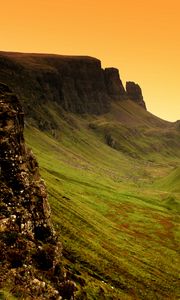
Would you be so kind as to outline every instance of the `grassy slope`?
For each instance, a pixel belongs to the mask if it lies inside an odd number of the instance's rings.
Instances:
[[[16,300],[18,299],[13,296],[12,295],[9,291],[5,290],[0,290],[0,299],[3,300],[8,300],[6,299],[11,300]]]
[[[180,193],[180,167],[177,167],[172,171],[164,178],[158,181],[157,185],[158,186],[165,190],[175,192]]]
[[[171,129],[167,123],[146,113],[130,102],[113,105],[111,113],[100,117],[85,116],[82,118],[69,115],[64,119],[60,119],[58,115],[50,105],[48,110],[61,126],[61,131],[53,133],[57,138],[56,140],[51,136],[31,127],[26,128],[26,134],[27,142],[38,158],[42,175],[46,181],[56,229],[59,230],[64,247],[65,264],[76,276],[75,280],[81,283],[78,299],[86,299],[85,291],[88,299],[178,299],[178,284],[177,280],[180,267],[178,253],[178,201],[180,197],[177,190],[171,189],[171,179],[166,180],[166,185],[157,184],[155,179],[167,177],[178,163],[179,159],[174,154],[177,150],[175,145],[168,145],[167,135]],[[105,137],[108,130],[117,144],[121,144],[123,148],[118,151],[105,144]],[[153,148],[159,144],[159,152]],[[83,287],[84,279],[86,283]]]

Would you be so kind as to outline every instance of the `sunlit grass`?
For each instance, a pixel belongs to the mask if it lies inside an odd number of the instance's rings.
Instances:
[[[147,163],[142,160],[134,160],[111,148],[106,145],[92,133],[84,129],[79,130],[74,140],[66,136],[58,142],[49,136],[31,128],[26,130],[27,141],[33,150],[39,161],[42,177],[46,180],[52,212],[53,221],[63,243],[64,261],[66,266],[81,284],[82,277],[86,282],[80,293],[86,292],[88,299],[134,299],[154,299],[154,295],[158,294],[158,299],[176,299],[178,286],[177,281],[180,265],[177,251],[179,234],[177,208],[168,197],[174,197],[176,203],[179,199],[179,194],[155,187],[156,172],[162,177],[173,169],[170,165]]]

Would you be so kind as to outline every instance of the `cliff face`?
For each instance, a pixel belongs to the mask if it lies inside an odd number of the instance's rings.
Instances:
[[[108,94],[112,99],[122,100],[127,98],[126,92],[123,86],[122,82],[120,78],[118,69],[114,68],[106,68],[104,72],[105,76],[105,82]]]
[[[126,82],[126,85],[127,97],[138,104],[139,105],[143,107],[145,109],[146,109],[146,105],[143,98],[142,91],[139,85],[133,82]]]
[[[112,100],[121,100],[126,99],[129,95],[124,88],[117,69],[113,68],[108,68],[104,70],[101,67],[101,62],[97,59],[89,57],[72,56],[47,55],[12,53],[0,52],[0,80],[8,84],[22,101],[27,115],[30,115],[30,111],[40,106],[45,106],[47,102],[56,103],[68,112],[78,113],[101,114],[109,111]],[[131,99],[139,104],[132,96]],[[31,103],[29,103],[29,99],[31,99]]]
[[[50,208],[47,199],[47,193],[44,183],[39,174],[39,170],[37,162],[31,150],[27,149],[24,142],[23,132],[24,124],[24,115],[20,104],[17,98],[6,85],[0,83],[0,105],[1,109],[0,116],[0,171],[0,241],[0,255],[1,265],[0,288],[7,286],[14,292],[25,299],[61,299],[60,294],[62,295],[65,288],[69,293],[73,294],[73,288],[67,289],[68,284],[74,286],[71,282],[66,280],[64,276],[64,271],[61,265],[61,245],[58,241],[56,234],[52,226],[50,218]]]

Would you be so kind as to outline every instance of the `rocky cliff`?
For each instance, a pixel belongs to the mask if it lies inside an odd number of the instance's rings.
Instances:
[[[146,109],[146,105],[143,98],[142,91],[139,85],[133,82],[129,82],[131,81],[127,82],[126,83],[126,89],[127,97],[138,104],[139,105],[143,107],[145,109]]]
[[[40,106],[45,108],[47,101],[55,103],[67,111],[75,113],[102,114],[109,111],[112,101],[116,100],[120,101],[129,98],[142,106],[142,101],[137,101],[136,97],[132,97],[133,92],[126,92],[124,88],[117,69],[113,68],[102,69],[101,63],[98,59],[90,57],[50,55],[0,52],[0,81],[4,82],[9,85],[22,101],[26,114],[29,118],[33,112],[34,115]]]
[[[115,99],[119,100],[126,99],[127,97],[127,95],[121,80],[119,74],[119,70],[115,68],[106,68],[104,71],[105,79],[105,83],[108,95],[113,99],[115,100]]]
[[[23,132],[24,124],[24,115],[20,104],[17,98],[6,85],[0,83],[0,166],[0,257],[1,265],[0,288],[7,288],[19,298],[28,299],[69,299],[73,294],[75,286],[70,280],[66,279],[64,270],[61,261],[61,245],[58,241],[57,237],[50,220],[50,208],[48,203],[45,185],[39,174],[38,164],[31,150],[27,149],[24,142]]]

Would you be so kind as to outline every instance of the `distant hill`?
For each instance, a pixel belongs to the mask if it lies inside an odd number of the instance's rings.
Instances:
[[[11,53],[5,52],[0,52],[0,80],[3,80],[10,84],[11,88],[25,101],[31,96],[31,102],[35,104],[44,104],[48,101],[55,102],[68,111],[78,113],[82,113],[101,114],[110,110],[111,100],[120,100],[129,98],[141,105],[145,108],[142,93],[140,87],[136,84],[132,82],[127,82],[127,90],[126,92],[119,75],[119,71],[114,68],[110,68],[102,69],[100,60],[91,57],[75,56],[69,56],[34,54]]]
[[[100,61],[96,58],[79,56],[67,56],[40,54],[29,54],[5,52],[0,52],[0,81],[4,82],[14,91],[21,101],[24,108],[26,121],[41,130],[50,132],[58,137],[59,131],[63,133],[63,128],[62,123],[66,122],[66,127],[76,127],[78,122],[77,119],[80,115],[84,118],[88,115],[86,125],[99,137],[103,138],[105,143],[116,150],[121,151],[133,157],[140,157],[149,155],[156,155],[161,152],[166,156],[174,154],[176,156],[180,156],[180,146],[179,131],[175,124],[164,121],[147,112],[141,89],[138,84],[130,81],[126,83],[126,90],[124,88],[117,69],[113,68],[102,69]]]

